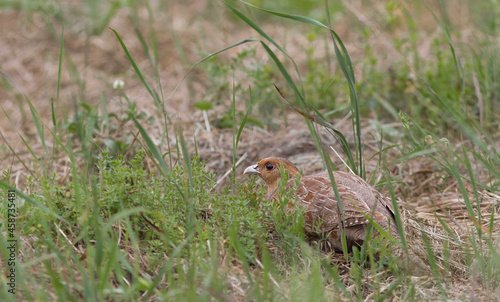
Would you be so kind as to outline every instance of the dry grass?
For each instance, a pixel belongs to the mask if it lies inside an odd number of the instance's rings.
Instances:
[[[500,299],[499,287],[485,286],[486,282],[474,267],[477,261],[472,261],[472,268],[467,267],[469,255],[464,247],[470,245],[473,229],[479,224],[484,233],[488,233],[492,216],[492,238],[500,238],[499,193],[479,189],[479,211],[483,220],[471,222],[457,183],[450,178],[443,178],[443,174],[433,161],[418,159],[392,166],[391,174],[407,184],[396,187],[400,201],[408,242],[417,255],[426,262],[427,256],[421,233],[428,235],[438,261],[438,265],[450,300],[492,301]],[[69,119],[76,104],[82,101],[98,106],[100,92],[117,101],[107,103],[107,110],[121,116],[126,116],[118,93],[123,92],[152,120],[144,125],[155,143],[160,142],[162,119],[155,115],[156,108],[144,88],[130,68],[127,60],[111,31],[105,30],[101,36],[86,36],[75,26],[65,29],[66,60],[71,59],[80,78],[63,71],[59,104],[56,110],[60,116]],[[37,17],[38,13],[0,11],[0,46],[0,66],[32,101],[46,125],[50,125],[50,100],[56,94],[59,44],[57,36],[52,35]],[[240,39],[255,36],[249,29],[236,26],[221,6],[214,10],[223,16],[216,22],[196,16],[207,5],[207,1],[194,1],[191,5],[174,3],[165,18],[172,18],[171,28],[160,22],[154,23],[160,52],[159,68],[165,91],[170,93],[186,71],[186,64],[182,61],[193,62],[198,59],[197,49],[204,49],[208,54]],[[200,99],[211,83],[203,71],[195,71],[167,102],[171,129],[182,128],[190,153],[195,153],[194,137],[200,158],[220,179],[232,167],[232,129],[207,128],[202,112],[193,108],[193,102]],[[270,130],[253,127],[243,131],[237,154],[238,159],[243,158],[237,171],[239,175],[243,168],[257,159],[271,155],[289,157],[306,174],[323,169],[322,163],[303,120],[283,104],[279,112],[287,118],[277,121],[277,129]],[[39,168],[19,138],[19,134],[26,140],[35,154],[43,154],[42,146],[34,128],[27,104],[19,99],[15,92],[0,89],[1,106],[10,119],[0,118],[0,131],[4,145],[1,150],[0,171],[11,170],[10,182],[21,190],[37,190],[27,182],[30,177],[40,178]],[[388,41],[385,35],[402,36],[403,32],[396,29],[390,33],[380,31],[380,26],[373,17],[377,11],[363,12],[359,2],[345,5],[350,12],[336,30],[343,38],[354,61],[360,61],[364,54],[363,49],[350,42],[362,39],[359,33],[351,31],[347,24],[353,19],[359,20],[374,32],[367,43],[377,52],[381,54],[379,67],[391,65],[391,57],[401,55]],[[243,301],[250,287],[241,263],[233,263],[230,268],[225,267],[224,255],[220,255],[221,273],[231,271],[227,277],[231,284],[228,295],[207,289],[216,300]],[[123,9],[111,20],[110,26],[118,31],[146,74],[151,73],[128,18],[129,11]],[[428,300],[440,300],[439,291],[431,274],[421,277],[412,277],[418,297]],[[286,39],[291,54],[301,67],[306,64],[302,47],[293,46],[306,44],[300,30],[288,29]],[[52,163],[57,179],[63,184],[70,172],[69,158],[60,151]],[[363,122],[366,155],[368,159],[379,150],[378,140],[370,134],[377,130],[367,122]],[[349,292],[355,293],[355,286],[349,284],[349,263],[345,263],[341,255],[324,255],[337,265]],[[29,242],[38,240],[24,235],[21,240],[26,254],[20,257],[24,263],[38,254]],[[431,41],[439,32],[434,25],[427,29],[431,35],[419,47],[420,58],[425,60]],[[230,101],[225,99],[207,114],[208,121],[212,121],[224,113]],[[337,126],[350,142],[354,142],[350,122],[339,119]],[[118,140],[125,133],[138,133],[129,121],[110,135]],[[376,156],[366,163],[368,175],[380,175],[376,165],[380,159]],[[470,37],[470,31],[459,13],[450,15],[457,17],[459,27],[463,25],[463,41]],[[279,37],[284,25],[265,24],[265,29]],[[126,87],[120,91],[112,90],[111,85],[115,78],[125,79]],[[185,52],[180,55],[174,46],[172,31],[178,36]],[[339,148],[337,142],[327,133],[322,133],[323,143]],[[461,244],[454,242],[437,217],[446,222]],[[163,153],[174,148],[178,142],[172,137],[163,146]],[[275,285],[283,290],[284,300],[290,299],[289,285]],[[237,53],[237,49],[221,55],[221,60],[228,60]],[[143,269],[147,267],[147,258],[129,259],[138,262]],[[85,247],[72,243],[78,253],[85,257]],[[393,281],[393,276],[382,276],[381,282],[388,285]],[[476,243],[486,250],[488,246],[474,234]],[[364,299],[370,302],[373,293],[365,288]],[[328,292],[339,294],[332,283],[326,286]],[[53,144],[51,135],[46,135],[50,154]],[[331,156],[338,167],[343,168],[341,162],[332,152]],[[147,12],[142,8],[138,15],[146,20]],[[404,300],[396,291],[393,301]],[[361,81],[365,80],[359,66],[357,72]],[[60,32],[61,24],[54,22],[56,31]],[[31,23],[25,20],[29,15],[35,17]],[[80,147],[77,139],[73,138],[76,150]],[[34,30],[32,35],[26,35],[26,29]],[[138,137],[133,144],[144,144]],[[389,157],[398,158],[395,150]],[[123,251],[131,258],[135,253]],[[401,124],[394,124],[396,128],[402,129]],[[32,273],[37,275],[37,269],[33,267]],[[246,181],[238,175],[239,181]],[[326,56],[320,52],[316,56]],[[178,156],[173,154],[175,162]]]

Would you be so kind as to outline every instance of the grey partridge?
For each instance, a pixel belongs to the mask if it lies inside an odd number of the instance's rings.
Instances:
[[[330,246],[338,252],[342,252],[341,235],[341,214],[329,176],[327,172],[321,172],[301,177],[297,188],[293,179],[300,174],[295,165],[287,159],[278,157],[270,157],[260,160],[254,165],[248,167],[244,170],[244,174],[257,175],[265,181],[268,187],[268,199],[272,201],[279,197],[278,182],[281,177],[280,167],[289,173],[290,181],[285,185],[287,191],[294,190],[293,196],[304,208],[305,229],[306,233],[314,235],[322,235]],[[343,207],[345,232],[348,248],[362,245],[365,235],[366,226],[371,222],[365,216],[370,217],[384,229],[389,231],[393,238],[398,240],[399,236],[391,200],[384,196],[373,188],[361,178],[353,174],[339,171],[334,171],[334,176]],[[374,228],[374,235],[379,234]]]

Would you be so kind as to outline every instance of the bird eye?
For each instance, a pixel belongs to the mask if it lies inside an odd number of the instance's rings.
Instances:
[[[271,171],[274,167],[275,166],[271,163],[267,163],[265,167],[266,167],[266,170]]]

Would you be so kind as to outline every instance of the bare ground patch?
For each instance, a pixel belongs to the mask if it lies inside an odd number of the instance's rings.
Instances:
[[[440,262],[438,266],[452,273],[446,277],[446,290],[452,299],[486,301],[498,300],[498,294],[483,286],[485,280],[472,269],[465,267],[463,250],[449,239],[451,235],[444,229],[438,218],[446,221],[453,234],[463,242],[470,242],[470,230],[479,225],[483,230],[500,236],[499,193],[480,189],[475,211],[481,212],[482,221],[470,221],[457,182],[443,174],[434,161],[418,159],[392,166],[391,175],[406,183],[395,188],[400,199],[409,243],[415,248],[422,259],[427,259],[421,233],[427,234]],[[100,94],[105,95],[107,111],[125,117],[125,100],[118,94],[125,93],[150,120],[143,125],[156,144],[160,143],[164,124],[153,101],[133,71],[115,36],[109,29],[98,36],[88,36],[76,27],[65,28],[65,62],[62,74],[59,99],[55,108],[61,127],[74,117],[72,113],[81,101],[101,107]],[[37,16],[30,22],[26,21],[28,13],[0,12],[0,46],[0,67],[23,91],[33,104],[47,128],[53,129],[51,118],[51,100],[56,98],[61,23],[53,22],[56,33],[51,33]],[[200,1],[200,6],[174,4],[166,17],[173,20],[167,25],[158,21],[154,23],[160,52],[159,73],[165,96],[169,96],[187,70],[189,64],[199,59],[198,49],[209,49],[209,53],[245,38],[256,37],[255,33],[234,25],[221,7],[217,12],[221,14],[219,23],[196,17],[197,11],[207,3]],[[196,147],[201,160],[206,162],[206,169],[215,172],[221,180],[232,164],[232,129],[208,128],[204,115],[193,107],[193,103],[201,98],[211,81],[204,72],[195,70],[165,103],[170,119],[168,128],[183,130],[189,150],[193,154]],[[282,103],[282,114],[287,116],[286,122],[278,119],[276,129],[249,127],[243,131],[237,154],[240,164],[237,170],[239,181],[246,181],[240,175],[243,168],[260,158],[271,155],[288,157],[306,174],[322,170],[322,164],[304,121]],[[3,84],[0,93],[1,106],[8,118],[0,118],[0,129],[2,142],[0,171],[11,170],[10,183],[21,189],[26,188],[28,176],[40,177],[40,167],[20,137],[21,135],[33,152],[43,158],[44,151],[27,103],[15,90]],[[149,80],[153,79],[154,72],[143,53],[127,11],[123,9],[109,23],[120,35]],[[52,162],[42,161],[63,182],[70,172],[69,159],[56,147],[50,132],[44,131],[49,154],[54,153]],[[379,142],[371,133],[377,130],[364,120],[365,158],[368,176],[382,174],[376,169],[379,157],[373,155],[380,150]],[[230,291],[236,300],[244,300],[246,288],[241,265],[235,264],[230,277],[233,282]],[[291,28],[287,37],[290,52],[300,65],[304,62],[303,48],[304,37]],[[417,280],[419,295],[432,301],[439,293],[430,275]],[[136,146],[143,143],[132,123],[128,122],[119,125],[112,135],[118,139],[126,133],[135,134],[134,142]],[[391,47],[382,42],[374,44],[377,51],[388,53],[381,59],[381,65],[390,64]],[[337,120],[339,130],[345,135],[350,143],[354,143],[350,122]],[[231,99],[225,99],[207,117],[209,122],[223,114]],[[360,37],[341,24],[337,31],[347,41],[354,41]],[[346,43],[354,61],[363,56],[363,51],[353,43]],[[330,134],[321,132],[323,143],[340,149],[338,143]],[[124,79],[127,85],[119,92],[110,87],[116,78]],[[163,152],[170,151],[177,143],[174,136],[160,146]],[[277,36],[285,28],[268,24],[265,29]],[[181,55],[171,32],[176,34],[186,52]],[[349,7],[355,17],[366,23],[363,14],[354,7]],[[238,48],[220,56],[227,61],[237,53]],[[331,156],[339,169],[344,168],[341,162],[333,152]],[[348,266],[344,262],[344,278],[349,279]],[[65,137],[74,141],[75,149],[80,148],[77,138]],[[450,255],[442,254],[446,243]],[[426,53],[428,45],[422,44],[422,54]],[[139,15],[147,19],[146,11],[141,11]],[[24,245],[29,252],[29,237]],[[399,155],[395,152],[388,155],[394,158]],[[332,255],[340,263],[343,258]],[[394,280],[384,280],[388,284]],[[76,70],[72,75],[71,68]]]

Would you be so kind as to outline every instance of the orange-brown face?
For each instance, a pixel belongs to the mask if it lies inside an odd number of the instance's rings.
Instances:
[[[294,166],[292,162],[284,158],[276,157],[270,157],[262,159],[255,164],[246,168],[243,174],[257,175],[265,181],[268,186],[268,191],[272,191],[276,188],[278,179],[281,177],[280,172],[280,165],[289,172],[290,176],[292,177],[299,173],[298,169]]]

